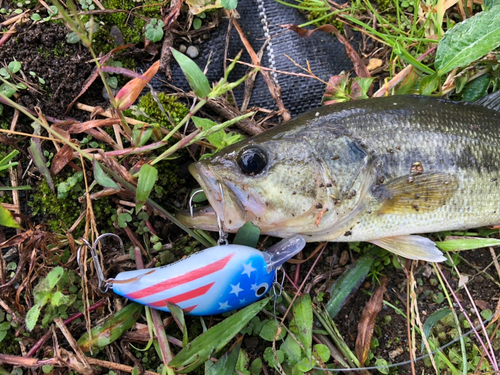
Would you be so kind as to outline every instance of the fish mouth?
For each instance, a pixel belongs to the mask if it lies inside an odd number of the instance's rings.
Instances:
[[[192,228],[213,231],[218,231],[220,228],[227,232],[234,233],[245,223],[246,212],[238,197],[233,192],[223,181],[216,176],[210,167],[202,162],[199,162],[189,165],[189,171],[198,182],[203,190],[209,202],[210,206],[195,209],[192,214],[186,211],[177,213],[176,217],[184,224]],[[220,227],[218,221],[218,217],[220,221]]]

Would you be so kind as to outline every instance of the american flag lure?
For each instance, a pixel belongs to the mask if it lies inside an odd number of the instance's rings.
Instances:
[[[250,247],[239,245],[224,245],[212,247],[194,254],[189,257],[169,265],[155,268],[123,272],[119,273],[116,277],[105,281],[105,286],[112,288],[115,293],[141,304],[149,306],[159,310],[169,311],[166,306],[167,302],[174,303],[183,309],[185,313],[193,315],[214,315],[234,310],[248,305],[258,300],[267,293],[274,280],[276,270],[286,261],[302,250],[305,245],[305,241],[299,234],[282,241],[263,252]]]

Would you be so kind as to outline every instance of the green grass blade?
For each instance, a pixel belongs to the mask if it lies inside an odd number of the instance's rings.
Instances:
[[[352,268],[344,272],[337,280],[333,286],[329,290],[331,297],[326,306],[326,310],[332,318],[336,316],[351,294],[359,288],[359,286],[366,277],[374,260],[372,255],[367,254],[360,258]]]
[[[119,185],[104,172],[100,164],[94,159],[93,158],[94,174],[94,178],[97,183],[102,186],[106,188],[116,189],[120,189]]]
[[[188,373],[199,367],[215,353],[222,349],[233,337],[241,331],[244,327],[269,301],[271,297],[268,297],[244,308],[215,326],[209,329],[189,343],[186,347],[181,350],[168,366],[177,368],[175,372],[184,373]]]
[[[462,237],[460,238],[454,238],[439,242],[436,242],[436,246],[441,250],[446,251],[469,250],[477,249],[486,247],[495,246],[500,246],[500,240],[492,238],[472,238]]]

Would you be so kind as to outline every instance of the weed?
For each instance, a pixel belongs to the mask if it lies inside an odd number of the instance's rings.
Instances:
[[[26,318],[26,326],[29,331],[33,330],[39,318],[42,309],[45,307],[45,313],[42,320],[42,327],[46,327],[55,317],[67,317],[66,310],[75,302],[77,297],[75,293],[77,289],[73,286],[75,282],[75,276],[72,271],[65,270],[61,267],[54,267],[45,278],[41,279],[33,291],[35,305],[28,311]],[[70,294],[62,293],[69,291]]]

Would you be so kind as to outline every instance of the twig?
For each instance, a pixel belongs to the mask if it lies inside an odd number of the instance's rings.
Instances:
[[[494,266],[495,266],[497,272],[500,279],[500,266],[498,260],[498,256],[497,256],[493,247],[489,247],[490,253],[492,257]]]
[[[206,104],[206,106],[215,111],[224,118],[228,120],[243,115],[239,111],[232,106],[225,98],[221,97],[217,99],[209,99]],[[249,119],[244,119],[235,124],[238,128],[250,135],[256,135],[261,133],[265,130],[253,121]],[[195,97],[194,93],[187,94],[182,94],[185,96],[191,98]]]
[[[280,111],[284,121],[287,121],[291,119],[291,115],[284,105],[281,96],[281,89],[279,85],[272,78],[268,70],[262,70],[261,73],[269,89],[271,95],[275,101]],[[251,57],[252,61],[255,65],[260,66],[260,62],[257,55],[248,41],[243,31],[239,25],[236,19],[233,18],[232,21],[247,51]]]
[[[84,354],[82,350],[72,335],[69,331],[61,318],[55,318],[54,321],[63,334],[75,353],[78,359],[83,365],[89,369],[91,369],[90,365],[88,362],[87,358]],[[94,372],[91,370],[92,374]]]
[[[124,364],[115,363],[103,360],[88,357],[87,360],[90,364],[100,366],[111,369],[125,372],[132,373],[134,368],[130,366],[122,365]],[[159,375],[161,374],[151,371],[146,371],[145,370],[144,375]]]

